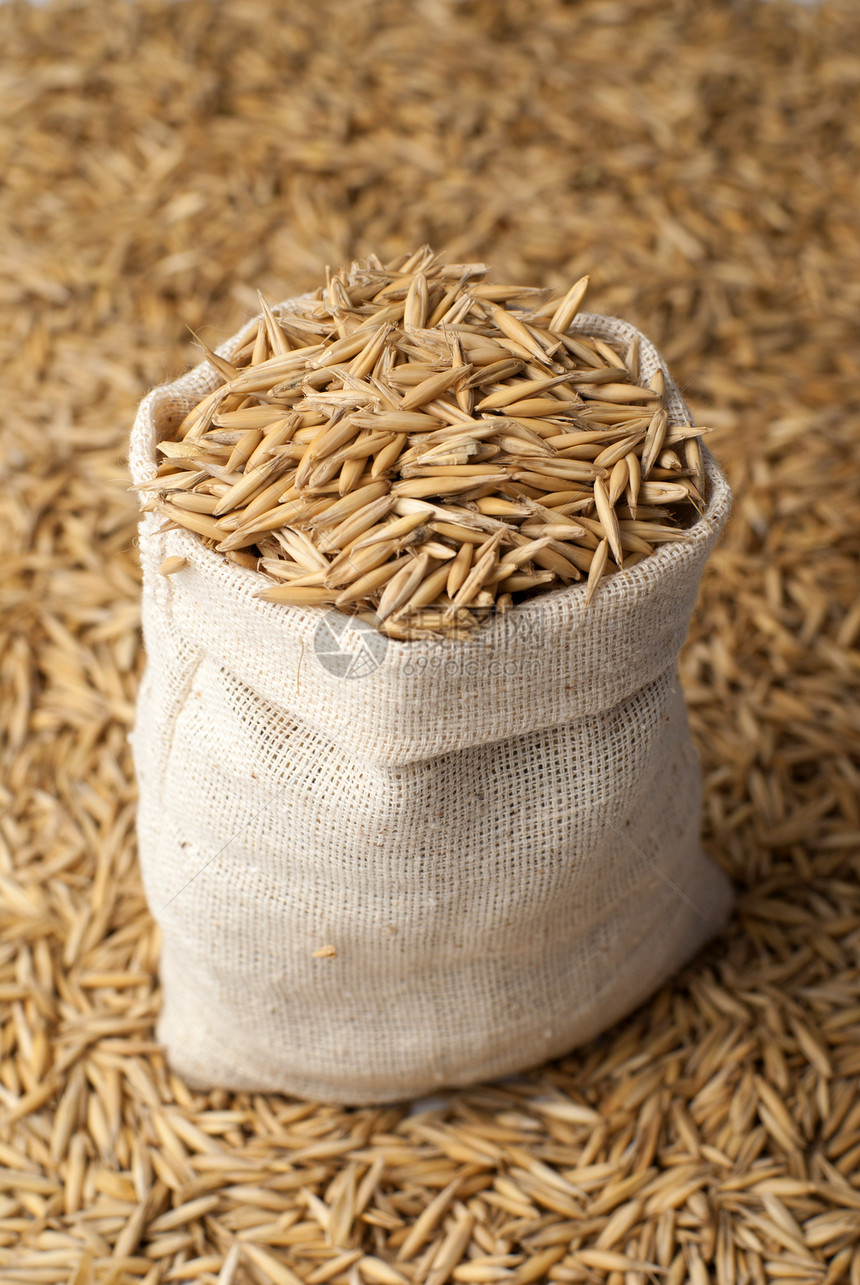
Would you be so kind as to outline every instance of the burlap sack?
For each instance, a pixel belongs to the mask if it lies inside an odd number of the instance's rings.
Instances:
[[[162,931],[164,1006],[158,1030],[174,1068],[196,1085],[269,1090],[352,1104],[386,1101],[514,1072],[585,1042],[647,997],[722,924],[730,900],[727,881],[700,850],[700,774],[675,669],[706,558],[726,519],[731,493],[713,459],[707,455],[708,505],[685,543],[666,544],[645,561],[606,580],[587,609],[581,585],[553,591],[485,624],[469,642],[392,642],[332,611],[268,604],[254,597],[264,578],[227,562],[188,532],[161,533],[154,514],[142,518],[143,622],[148,661],[132,740],[140,789],[139,846],[147,898]],[[134,425],[130,457],[135,483],[154,475],[156,444],[218,380],[205,365],[146,397]],[[574,327],[627,341],[636,331],[615,319],[582,314]],[[666,370],[671,423],[689,416]],[[188,566],[167,580],[156,569],[166,555],[182,555]],[[641,336],[644,376],[665,364]]]

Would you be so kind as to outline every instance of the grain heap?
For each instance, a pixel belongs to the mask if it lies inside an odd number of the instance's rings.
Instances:
[[[684,539],[684,526],[702,503],[704,473],[700,437],[708,430],[668,422],[662,372],[640,385],[638,339],[622,353],[599,336],[568,332],[585,296],[589,278],[527,312],[509,311],[505,304],[541,293],[525,287],[482,284],[484,264],[444,264],[426,247],[384,265],[375,255],[327,278],[326,287],[273,310],[261,299],[263,314],[246,328],[230,361],[203,347],[224,381],[189,411],[173,440],[162,441],[158,476],[143,484],[144,501],[239,564],[263,572],[277,583],[260,594],[267,600],[298,605],[329,605],[357,614],[395,638],[464,637],[494,610],[505,611],[522,598],[586,578],[588,601],[603,575],[648,557],[656,544]]]

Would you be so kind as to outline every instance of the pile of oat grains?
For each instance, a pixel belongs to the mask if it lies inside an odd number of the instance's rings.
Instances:
[[[484,263],[444,263],[427,246],[384,265],[375,255],[327,277],[325,287],[273,309],[261,298],[262,314],[245,329],[230,360],[201,345],[222,382],[187,413],[173,440],[161,441],[158,476],[143,485],[144,505],[153,507],[175,526],[192,530],[231,561],[262,573],[275,583],[260,593],[265,600],[298,606],[329,605],[359,616],[393,638],[465,637],[486,618],[536,594],[585,580],[588,602],[605,574],[635,565],[660,543],[679,540],[703,503],[704,473],[700,437],[709,430],[668,421],[661,370],[642,384],[636,338],[623,351],[574,324],[589,283],[584,276],[559,298],[528,287],[484,284]],[[167,559],[165,575],[181,569],[181,561]]]

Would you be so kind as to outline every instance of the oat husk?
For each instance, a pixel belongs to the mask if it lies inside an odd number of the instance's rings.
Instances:
[[[667,402],[663,371],[640,383],[641,341],[595,334],[588,313],[572,331],[590,280],[584,275],[565,292],[536,303],[534,287],[487,283],[484,263],[448,263],[427,245],[387,263],[375,253],[327,275],[324,286],[274,307],[260,295],[261,314],[217,353],[199,339],[205,393],[158,423],[157,464],[140,483],[132,461],[141,508],[162,518],[162,530],[191,530],[210,549],[261,573],[259,598],[290,606],[334,606],[401,640],[461,638],[504,608],[588,578],[587,602],[607,575],[635,565],[666,541],[679,542],[707,502],[703,459],[665,449],[669,440],[684,453],[712,430],[678,418],[679,405]]]
[[[249,1282],[462,1280],[852,1282],[858,1281],[858,978],[858,659],[856,427],[847,413],[858,390],[856,209],[859,201],[855,7],[829,1],[813,12],[777,4],[690,9],[668,26],[664,6],[544,3],[419,11],[407,27],[399,7],[294,6],[287,24],[274,5],[0,8],[4,55],[4,356],[3,625],[2,1005],[0,1260],[4,1282]],[[591,268],[604,307],[652,333],[708,424],[737,496],[731,529],[711,564],[681,672],[705,770],[707,842],[742,891],[727,939],[594,1047],[506,1085],[455,1094],[411,1116],[401,1109],[340,1111],[265,1097],[189,1094],[152,1045],[157,947],[139,886],[130,836],[134,802],[126,739],[138,677],[135,506],[120,457],[131,412],[145,388],[168,376],[184,327],[222,318],[213,346],[258,305],[232,284],[272,278],[275,298],[314,284],[326,266],[381,245],[391,257],[429,239],[456,258],[493,261],[499,274],[559,289]],[[409,1258],[398,1256],[423,1212],[457,1180],[452,1200]]]

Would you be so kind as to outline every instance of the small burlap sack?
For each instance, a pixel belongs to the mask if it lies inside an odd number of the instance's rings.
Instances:
[[[195,1085],[269,1090],[353,1105],[391,1100],[513,1072],[568,1051],[619,1019],[660,985],[722,924],[730,898],[726,880],[700,849],[700,775],[676,670],[704,563],[728,515],[730,494],[723,476],[707,452],[707,510],[683,543],[665,544],[643,562],[606,579],[587,608],[583,586],[559,589],[492,619],[466,641],[394,642],[334,611],[268,604],[254,597],[265,577],[231,564],[187,531],[159,532],[160,518],[146,514],[140,524],[146,669],[132,741],[140,789],[139,846],[147,898],[162,931],[163,1010],[157,1030],[174,1068]],[[143,400],[134,428],[129,462],[136,484],[155,475],[155,446],[219,380],[204,364]],[[643,377],[664,368],[671,423],[689,416],[657,350],[641,336]],[[615,319],[584,314],[573,328],[626,342],[637,332]],[[156,570],[168,554],[186,558],[187,567],[167,579]]]

